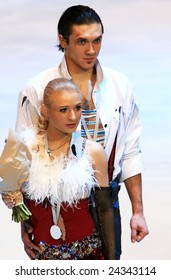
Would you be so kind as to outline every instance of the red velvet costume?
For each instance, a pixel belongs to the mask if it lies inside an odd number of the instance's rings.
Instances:
[[[32,200],[26,199],[26,203],[28,207],[32,214],[30,219],[33,227],[34,241],[33,241],[36,245],[43,241],[44,243],[52,246],[55,245],[59,245],[68,244],[92,235],[94,232],[94,224],[88,209],[88,198],[86,199],[82,199],[77,205],[72,207],[61,204],[60,215],[62,216],[65,227],[66,233],[66,239],[63,241],[61,238],[56,240],[50,235],[50,229],[53,224],[51,205],[47,202],[44,208],[42,204],[43,203],[37,204]],[[92,254],[88,257],[82,259],[104,259],[100,248],[97,254],[97,250]]]
[[[64,241],[61,239],[56,240],[51,237],[50,232],[50,228],[53,224],[52,213],[51,207],[49,203],[43,208],[42,204],[37,204],[33,201],[29,200],[28,199],[26,203],[28,207],[32,214],[31,219],[31,223],[34,229],[34,243],[39,244],[41,240],[50,245],[56,245],[64,243],[70,243],[74,241],[79,240],[87,236],[92,234],[94,230],[94,225],[90,214],[88,210],[88,199],[83,199],[78,203],[77,207],[73,207],[67,206],[62,207],[62,203],[60,213],[63,219],[66,230],[66,240]]]

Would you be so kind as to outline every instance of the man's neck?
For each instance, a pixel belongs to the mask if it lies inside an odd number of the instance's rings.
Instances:
[[[76,65],[70,60],[69,61],[67,57],[65,54],[65,59],[68,71],[72,79],[73,80],[74,80],[76,84],[80,82],[83,83],[88,81],[92,81],[96,80],[96,68],[95,66],[90,69],[82,69]]]
[[[95,85],[96,79],[96,72],[95,68],[90,70],[78,73],[72,72],[70,72],[71,77],[74,82],[80,89],[85,98],[86,98],[87,95],[90,94],[90,90],[92,92],[93,89]]]
[[[94,71],[92,68],[91,70],[87,70],[78,72],[75,72],[71,70],[70,73],[71,76],[74,81],[77,81],[83,83],[89,80],[92,81],[93,78],[94,80]]]

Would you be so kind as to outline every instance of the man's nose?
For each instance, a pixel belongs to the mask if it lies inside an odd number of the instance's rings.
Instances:
[[[90,54],[94,54],[95,50],[94,51],[94,46],[92,42],[89,42],[87,45],[87,52]]]

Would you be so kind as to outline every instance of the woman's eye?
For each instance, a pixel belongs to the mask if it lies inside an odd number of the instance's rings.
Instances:
[[[80,111],[82,107],[80,106],[82,105],[78,105],[77,107],[76,105],[76,110],[79,111]]]
[[[67,108],[63,108],[59,110],[61,111],[59,112],[66,112],[67,110]]]

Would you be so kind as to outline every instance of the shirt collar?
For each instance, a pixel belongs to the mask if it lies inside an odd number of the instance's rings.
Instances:
[[[66,62],[65,55],[62,60],[62,61],[59,66],[59,70],[61,75],[62,76],[66,78],[71,80],[72,78],[70,74],[69,73]],[[95,88],[99,89],[98,88],[100,84],[103,80],[103,71],[101,66],[98,60],[98,58],[95,65],[97,77],[95,87]]]
[[[72,136],[70,144],[70,153],[74,155],[75,157],[76,155],[78,159],[79,158],[82,156],[82,146],[83,138],[81,136],[81,132],[78,128],[78,130],[72,133]]]
[[[59,67],[59,71],[62,77],[66,77],[64,78],[71,80],[72,78],[69,73],[66,62],[65,56],[64,56],[61,63],[60,63]]]

